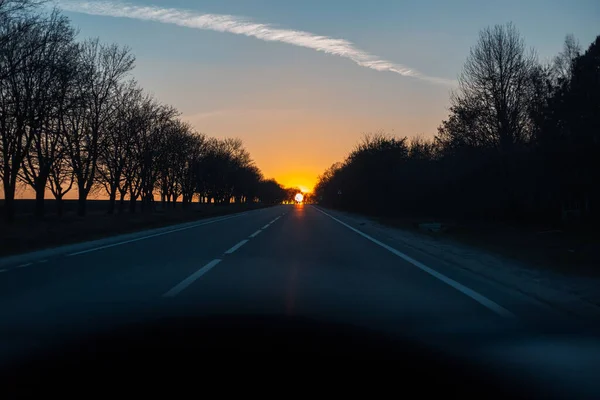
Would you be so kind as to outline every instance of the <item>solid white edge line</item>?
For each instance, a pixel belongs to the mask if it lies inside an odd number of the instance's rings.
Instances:
[[[392,253],[420,269],[450,286],[476,301],[485,307],[501,316],[506,317],[514,318],[515,315],[491,300],[467,287],[452,279],[434,270],[422,263],[386,244],[345,223],[322,210],[313,206],[317,210],[351,230]]]
[[[249,241],[246,239],[244,239],[232,247],[223,254],[231,254],[233,253]]]
[[[223,260],[219,259],[214,259],[194,273],[185,279],[168,291],[164,293],[162,297],[174,297],[198,279],[208,272],[215,266]]]
[[[166,235],[172,233],[186,230],[227,220],[241,216],[247,214],[245,213],[235,215],[215,220],[201,223],[176,229],[163,232],[129,240],[108,245],[98,247],[86,250],[73,253],[66,255],[69,257],[88,253],[97,251],[130,243],[148,239],[151,238]]]
[[[259,235],[262,231],[263,230],[259,230],[257,231],[248,237],[253,238],[254,238]]]
[[[271,223],[267,224],[260,229],[262,230],[267,229],[271,224],[269,224]]]

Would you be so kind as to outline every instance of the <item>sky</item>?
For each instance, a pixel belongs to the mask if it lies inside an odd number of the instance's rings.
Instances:
[[[541,60],[548,60],[560,51],[566,34],[573,33],[585,49],[600,32],[600,2],[593,0],[556,1],[552,0],[457,1],[435,0],[305,0],[301,1],[273,0],[136,0],[120,2],[58,0],[58,4],[79,30],[81,37],[98,37],[103,41],[128,46],[137,59],[133,74],[143,88],[165,103],[175,106],[198,131],[214,137],[240,137],[266,177],[276,179],[286,186],[312,190],[319,174],[335,162],[341,161],[364,133],[383,131],[396,135],[432,137],[448,112],[449,94],[471,47],[477,42],[478,31],[490,25],[513,22]]]

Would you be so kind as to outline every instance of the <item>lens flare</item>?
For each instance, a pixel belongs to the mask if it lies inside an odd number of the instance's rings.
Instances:
[[[301,203],[304,199],[304,197],[302,193],[298,193],[297,195],[296,193],[295,200],[296,202]]]

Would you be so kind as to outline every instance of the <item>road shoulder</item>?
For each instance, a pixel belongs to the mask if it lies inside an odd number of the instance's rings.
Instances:
[[[390,244],[409,248],[440,260],[452,267],[461,269],[522,293],[563,312],[582,317],[600,317],[600,280],[595,278],[565,275],[554,271],[547,271],[471,246],[441,237],[434,237],[416,232],[386,226],[370,218],[356,214],[323,208],[328,212],[355,228],[370,235],[380,238],[385,238]]]

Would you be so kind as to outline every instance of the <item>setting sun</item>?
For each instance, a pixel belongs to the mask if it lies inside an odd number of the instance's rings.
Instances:
[[[304,197],[302,193],[298,193],[297,195],[296,193],[295,200],[296,202],[301,203],[304,199]]]

